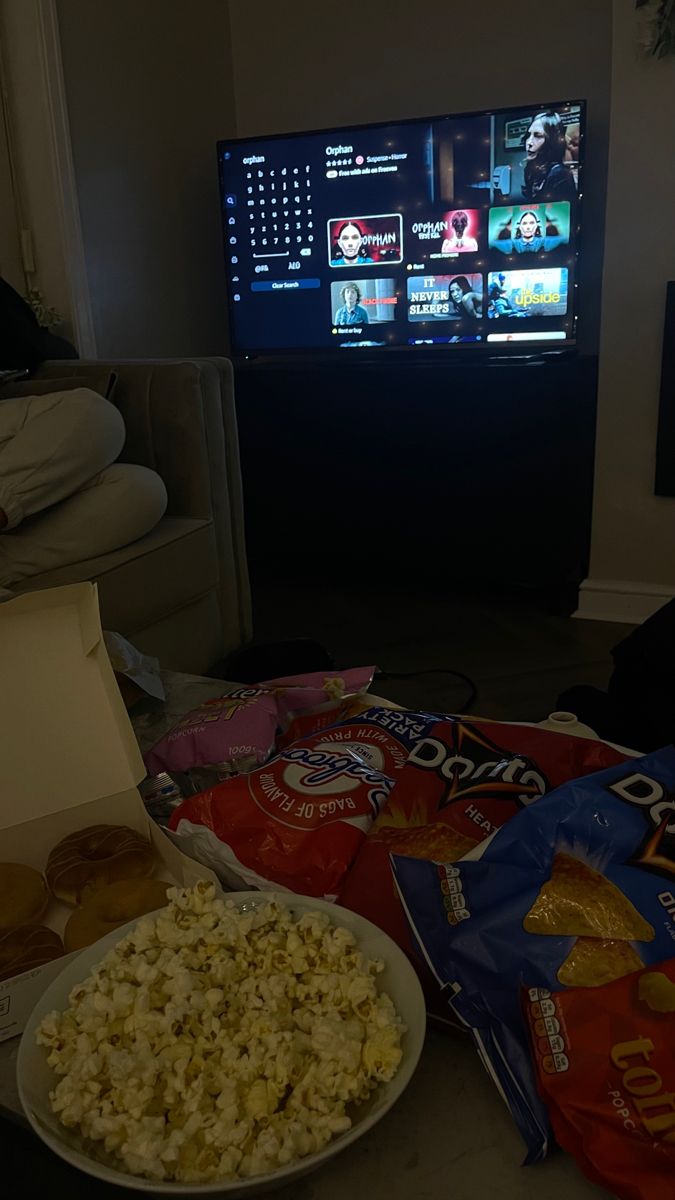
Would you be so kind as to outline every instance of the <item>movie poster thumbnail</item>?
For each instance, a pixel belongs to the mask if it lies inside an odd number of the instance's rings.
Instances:
[[[465,253],[476,253],[480,248],[480,212],[476,209],[455,209],[438,215],[425,218],[417,218],[411,223],[408,234],[407,252],[411,258],[429,257],[433,258],[453,256]]]
[[[441,246],[441,254],[446,255],[477,252],[479,248],[479,211],[475,209],[460,209],[448,211],[444,216],[445,231]]]
[[[487,314],[489,318],[559,317],[566,314],[568,301],[568,268],[543,268],[526,271],[519,270],[502,272],[489,272],[487,284],[487,295],[488,301]]]
[[[366,216],[347,216],[330,219],[327,223],[328,245],[328,257],[330,266],[355,270],[364,266],[401,263],[403,258],[402,218],[400,213]]]
[[[557,110],[549,109],[524,115],[522,110],[495,115],[493,188],[495,203],[501,198],[527,204],[566,201],[573,204],[578,193],[581,126],[581,112],[579,106],[569,105]]]
[[[539,205],[491,208],[489,215],[488,238],[490,249],[500,251],[505,254],[519,254],[549,252],[569,243],[570,233],[570,204],[566,202]]]
[[[408,320],[412,322],[460,319],[467,318],[480,319],[483,314],[483,294],[482,277],[478,272],[469,274],[412,276],[407,279]]]
[[[334,326],[340,328],[356,326],[362,327],[395,320],[397,303],[396,282],[393,278],[370,278],[342,279],[331,282],[331,318]]]

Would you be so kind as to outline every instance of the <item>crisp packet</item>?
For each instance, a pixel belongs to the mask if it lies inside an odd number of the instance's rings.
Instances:
[[[265,681],[263,685],[273,691],[277,697],[280,723],[283,729],[295,715],[325,704],[335,704],[349,697],[366,691],[371,683],[376,669],[373,665],[338,671],[323,671],[293,676],[287,676]]]
[[[380,824],[404,825],[422,823],[411,818],[416,812],[432,818],[443,816],[458,834],[476,844],[493,833],[515,814],[564,782],[624,761],[626,755],[600,741],[561,735],[539,727],[443,716],[416,743]]]
[[[154,776],[164,772],[184,772],[210,764],[222,764],[223,771],[228,765],[232,771],[248,769],[266,760],[273,749],[278,720],[278,709],[275,695],[265,686],[244,686],[235,689],[225,696],[208,700],[187,714],[145,754],[145,763],[149,775]]]
[[[231,887],[261,888],[272,884],[292,892],[335,899],[365,834],[393,787],[392,779],[374,765],[371,749],[347,740],[332,742],[323,732],[290,747],[269,762],[246,775],[236,776],[185,800],[172,814],[169,828],[180,850],[214,870],[224,884]]]
[[[391,853],[432,860],[453,861],[460,859],[522,809],[565,780],[623,760],[625,756],[601,743],[552,733],[539,728],[418,714],[418,735],[388,801],[359,852],[340,895],[340,904],[366,917],[388,933],[409,955],[418,969],[430,1015],[445,1023],[453,1017],[433,977],[415,957],[405,916],[393,882],[389,857]],[[392,729],[400,725],[401,714],[393,713],[386,719]]]
[[[574,1157],[585,1174],[621,1200],[661,1200],[674,1194],[675,1156],[675,959],[671,958],[590,991],[586,987],[552,993],[547,989],[531,988],[523,997],[538,1084],[546,1103],[557,1143]]]
[[[274,749],[277,730],[291,719],[291,715],[322,703],[332,707],[340,698],[369,687],[375,667],[366,667],[337,672],[322,672],[287,677],[258,684],[237,687],[224,696],[209,700],[190,712],[145,755],[146,766],[150,775],[166,771],[186,772],[197,768],[214,767],[212,775],[219,778],[250,769],[267,760]]]
[[[670,957],[675,937],[675,747],[668,748],[565,784],[521,812],[460,863],[427,862],[394,856],[395,878],[414,936],[455,1014],[471,1030],[484,1063],[509,1104],[528,1147],[528,1162],[545,1155],[549,1134],[546,1108],[538,1092],[520,1000],[521,987],[553,991],[573,985],[591,988]]]
[[[281,750],[294,742],[315,734],[335,724],[340,724],[350,719],[361,715],[374,706],[374,701],[365,693],[358,693],[339,700],[330,700],[293,715],[289,717],[283,729],[278,733],[276,743],[277,749]]]
[[[320,731],[321,747],[330,748],[350,747],[376,769],[393,778],[405,769],[410,752],[432,724],[437,721],[439,715],[405,710],[394,710],[380,706],[374,706],[360,711]]]

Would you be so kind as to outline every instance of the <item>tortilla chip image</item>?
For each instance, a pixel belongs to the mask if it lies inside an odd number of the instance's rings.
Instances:
[[[579,937],[557,972],[557,980],[566,987],[596,987],[613,981],[642,968],[644,963],[629,943],[625,941]]]
[[[654,930],[622,892],[604,876],[581,860],[564,853],[554,855],[551,877],[542,887],[534,904],[524,918],[523,927],[527,932],[546,935],[587,937],[612,940],[641,941],[653,941]]]
[[[653,1012],[666,1013],[675,1012],[675,984],[663,972],[647,972],[640,978],[638,986],[639,999]]]
[[[378,839],[384,842],[391,852],[412,857],[443,862],[452,862],[462,858],[468,851],[478,844],[478,840],[473,839],[456,831],[441,821],[425,825],[405,828],[384,826],[377,830]]]

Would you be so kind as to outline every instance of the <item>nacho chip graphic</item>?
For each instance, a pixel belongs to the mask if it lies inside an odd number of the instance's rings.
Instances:
[[[542,887],[533,906],[524,918],[523,927],[527,932],[546,935],[587,937],[633,941],[653,941],[654,930],[621,891],[604,876],[582,861],[564,853],[554,855],[551,877]]]
[[[471,839],[441,822],[435,822],[425,825],[405,828],[384,826],[377,829],[377,838],[386,843],[391,852],[412,857],[443,862],[452,862],[461,858],[478,843],[478,839]]]
[[[639,981],[638,988],[639,999],[653,1012],[666,1013],[675,1012],[675,984],[663,972],[649,972],[642,975]]]
[[[595,987],[603,985],[639,969],[645,964],[627,941],[579,937],[557,972],[557,977],[560,983],[567,987]]]

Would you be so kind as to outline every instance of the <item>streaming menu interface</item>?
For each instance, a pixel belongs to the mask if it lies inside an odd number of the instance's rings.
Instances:
[[[332,134],[309,134],[219,144],[222,214],[233,348],[238,354],[464,343],[570,342],[575,334],[576,269],[580,211],[583,104],[572,104],[364,128]]]

